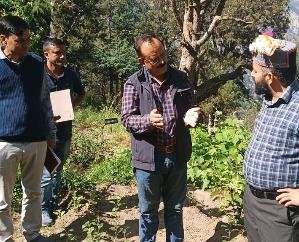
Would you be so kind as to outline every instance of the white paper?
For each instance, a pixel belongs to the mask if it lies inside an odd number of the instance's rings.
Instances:
[[[64,89],[66,90],[55,91],[50,93],[50,97],[53,111],[54,116],[60,116],[60,119],[56,120],[56,122],[62,122],[72,120],[74,119],[74,114],[71,99],[70,93],[70,89]]]

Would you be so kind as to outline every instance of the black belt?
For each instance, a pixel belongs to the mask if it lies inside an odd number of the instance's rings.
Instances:
[[[249,188],[251,192],[255,197],[259,198],[272,200],[276,200],[276,197],[280,194],[277,191],[273,190],[263,190],[255,188],[249,185]]]

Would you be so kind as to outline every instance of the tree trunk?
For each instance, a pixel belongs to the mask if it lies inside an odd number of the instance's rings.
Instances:
[[[185,48],[183,46],[182,50],[180,64],[180,70],[182,70],[186,72],[188,76],[189,80],[192,84],[193,86],[197,86],[198,76],[198,72],[199,64],[192,55],[190,55],[189,51]]]
[[[206,13],[211,6],[212,1],[202,0],[185,0],[184,15],[182,19],[177,8],[177,0],[172,0],[172,9],[182,34],[182,52],[180,64],[180,69],[186,72],[188,76],[191,83],[195,86],[197,86],[200,66],[200,61],[202,53],[200,53],[200,50],[203,45],[211,36],[213,31],[217,25],[220,20],[220,16],[223,10],[226,0],[220,0],[216,9],[214,18],[212,20],[207,30],[205,30],[204,23],[206,17]]]
[[[51,0],[50,2],[51,8],[51,15],[50,30],[50,36],[55,36],[57,35],[57,31],[56,31],[54,23],[55,21],[55,16],[54,7],[56,3],[55,4],[55,0]]]

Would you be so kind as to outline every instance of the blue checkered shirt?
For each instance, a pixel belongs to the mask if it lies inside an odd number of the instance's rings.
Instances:
[[[262,107],[256,118],[253,135],[245,155],[243,173],[248,184],[256,188],[261,189],[274,190],[278,188],[291,187],[299,187],[299,83],[295,80],[287,89],[281,98],[274,103],[270,101],[264,100]]]

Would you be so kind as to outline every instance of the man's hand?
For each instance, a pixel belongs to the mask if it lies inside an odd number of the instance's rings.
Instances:
[[[47,143],[48,147],[52,148],[53,150],[55,148],[56,144],[56,139],[49,139],[48,141],[47,139]]]
[[[59,116],[54,116],[53,118],[54,122],[55,122],[61,118],[61,116],[57,115]]]
[[[299,206],[299,189],[293,188],[285,188],[277,190],[277,192],[282,193],[276,197],[276,199],[279,203],[284,205],[285,207],[292,206]]]
[[[163,129],[163,117],[161,113],[156,109],[153,109],[150,113],[150,121],[153,126],[159,129]]]
[[[185,126],[186,125],[190,125],[188,126],[194,127],[198,124],[200,116],[201,116],[201,109],[199,107],[195,107],[190,109],[186,112],[184,119]]]

